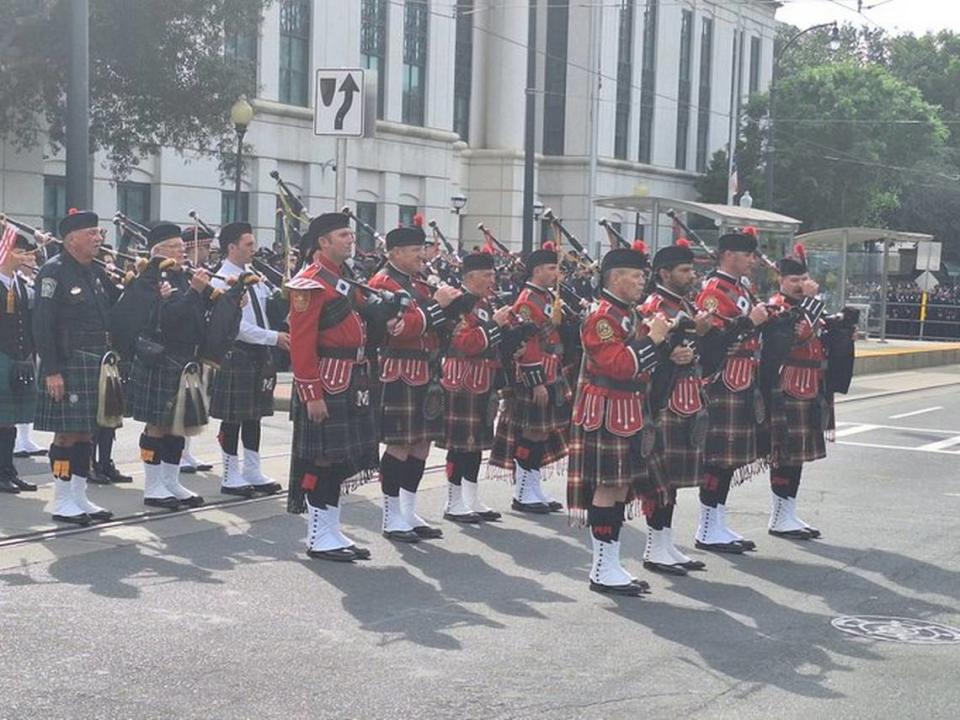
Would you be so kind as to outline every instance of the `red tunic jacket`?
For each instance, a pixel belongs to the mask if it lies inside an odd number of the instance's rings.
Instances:
[[[495,373],[501,366],[496,346],[502,341],[502,332],[500,326],[492,320],[493,311],[487,299],[480,299],[473,308],[454,329],[449,349],[443,363],[443,375],[441,383],[444,388],[451,391],[464,391],[476,394],[485,394],[490,390]]]
[[[447,319],[443,310],[432,298],[432,288],[424,282],[400,271],[388,262],[369,282],[372,287],[397,292],[403,290],[410,294],[412,301],[404,311],[392,334],[388,335],[385,344],[380,353],[380,379],[384,382],[392,382],[400,379],[412,386],[426,385],[430,380],[429,359],[438,348],[439,342],[435,329]]]
[[[715,325],[721,328],[741,317],[749,315],[753,305],[749,293],[743,284],[731,276],[719,271],[714,271],[707,280],[696,301],[697,308],[713,312]],[[760,343],[758,337],[751,337],[743,342],[734,344],[729,350],[721,372],[722,380],[729,390],[736,392],[747,390],[753,385],[757,368]]]
[[[611,433],[623,437],[631,437],[642,429],[644,398],[650,378],[650,371],[656,367],[658,361],[656,347],[648,338],[639,336],[645,329],[634,310],[614,296],[604,291],[597,307],[585,320],[581,332],[585,360],[573,412],[572,422],[590,433],[603,426]]]
[[[788,394],[798,399],[811,399],[817,396],[823,379],[824,365],[826,358],[826,351],[819,337],[825,325],[820,318],[813,323],[805,316],[798,324],[793,345],[784,362],[780,375],[781,389]],[[793,306],[796,302],[778,292],[771,299],[772,304],[780,306]]]
[[[522,353],[516,363],[517,376],[527,387],[534,387],[538,385],[551,385],[556,382],[563,352],[559,334],[551,319],[553,308],[553,296],[549,291],[527,282],[513,306],[514,313],[523,321],[536,325],[541,331],[527,340]]]
[[[703,382],[699,374],[696,363],[685,366],[681,366],[667,406],[675,414],[683,416],[694,415],[703,408],[701,389]],[[690,302],[663,287],[658,285],[641,306],[639,311],[643,317],[648,318],[659,312],[670,320],[674,320],[683,313],[692,319],[697,312]]]
[[[365,324],[354,308],[362,301],[357,290],[340,280],[342,270],[323,258],[320,262],[306,267],[286,284],[290,294],[290,354],[295,386],[302,402],[323,398],[324,393],[338,394],[348,389],[354,365],[366,363],[363,350],[366,339]]]

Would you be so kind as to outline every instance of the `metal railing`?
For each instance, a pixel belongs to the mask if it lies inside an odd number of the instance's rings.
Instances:
[[[879,299],[871,299],[868,304],[870,309],[867,322],[863,325],[870,336],[878,336],[882,339],[890,338],[899,339],[937,341],[960,341],[960,301],[956,304],[931,302],[910,302],[887,299],[884,315],[883,308],[884,303]]]

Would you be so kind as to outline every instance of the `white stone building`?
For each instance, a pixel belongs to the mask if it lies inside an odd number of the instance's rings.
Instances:
[[[526,0],[278,0],[270,5],[255,33],[230,40],[229,49],[256,68],[256,114],[245,139],[254,147],[240,209],[257,228],[262,242],[273,240],[276,216],[275,186],[268,173],[276,168],[313,214],[335,208],[335,141],[312,134],[313,69],[363,66],[379,70],[381,104],[375,137],[348,141],[347,198],[363,217],[385,230],[419,212],[436,219],[452,239],[458,234],[449,199],[458,192],[468,196],[463,222],[465,245],[479,243],[478,220],[487,224],[501,240],[519,247],[522,222],[526,56],[528,9]],[[536,195],[582,238],[593,236],[589,213],[591,141],[597,143],[594,196],[629,194],[641,188],[653,195],[695,198],[692,182],[716,150],[727,147],[732,98],[765,89],[771,76],[776,3],[765,0],[592,0],[538,0],[537,138]],[[92,180],[94,209],[106,218],[119,209],[140,220],[163,218],[187,224],[189,208],[213,225],[232,213],[232,182],[222,183],[215,157],[184,156],[168,148],[143,162],[124,182],[115,184],[98,156]],[[19,154],[8,145],[0,145],[0,209],[18,218],[49,223],[64,210],[64,161],[41,148]],[[608,215],[631,238],[637,218]]]

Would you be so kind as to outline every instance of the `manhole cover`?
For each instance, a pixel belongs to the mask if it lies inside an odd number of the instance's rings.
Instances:
[[[831,621],[832,626],[846,633],[877,640],[915,644],[960,644],[960,629],[933,622],[907,618],[884,616],[861,615],[859,616],[842,616]]]

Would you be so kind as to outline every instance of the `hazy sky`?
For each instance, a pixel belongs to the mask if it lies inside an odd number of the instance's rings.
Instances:
[[[949,28],[960,33],[960,0],[864,0],[862,16],[856,13],[857,0],[785,0],[784,5],[777,13],[777,18],[802,28],[814,24],[836,20],[883,27],[891,33],[913,32],[917,34]]]

